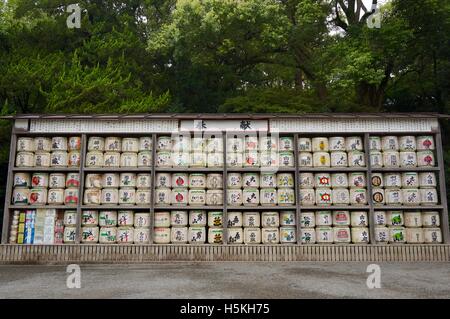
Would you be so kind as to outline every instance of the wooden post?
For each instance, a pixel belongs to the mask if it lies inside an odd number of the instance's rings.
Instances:
[[[9,230],[10,208],[11,199],[12,195],[13,179],[13,170],[15,159],[16,150],[17,142],[17,137],[15,132],[14,125],[13,126],[11,139],[10,150],[8,168],[6,189],[5,194],[5,202],[3,220],[2,235],[1,244],[7,244],[8,242],[9,234]]]
[[[84,198],[84,187],[85,179],[84,172],[87,150],[87,138],[86,134],[82,134],[81,139],[80,166],[78,171],[80,180],[79,191],[78,201],[77,208],[76,232],[75,243],[81,243],[81,233],[82,211],[82,205]]]
[[[300,220],[301,222],[300,214],[301,216],[300,195],[300,170],[299,161],[298,138],[298,134],[294,134],[294,145],[295,177],[295,182],[294,189],[295,193],[296,209],[296,218],[297,244],[300,245],[302,244],[301,239],[301,227]]]
[[[226,131],[222,132],[223,144],[223,177],[222,175],[223,183],[223,215],[222,219],[223,223],[223,245],[227,245],[228,237],[228,224],[227,222],[228,218],[227,197],[227,168],[228,170],[226,158],[227,160],[227,138],[228,136]]]
[[[443,237],[443,242],[449,245],[450,241],[449,222],[447,200],[446,183],[445,174],[445,170],[443,156],[442,142],[440,126],[439,124],[438,130],[436,134],[436,144],[437,156],[439,172],[439,186],[440,190],[439,194],[442,207],[441,214],[441,226]]]
[[[152,134],[152,150],[151,183],[151,190],[150,209],[149,234],[149,243],[153,245],[154,229],[154,220],[155,202],[156,178],[155,166],[156,156],[157,138],[156,134]]]
[[[368,197],[369,211],[368,215],[369,231],[370,236],[369,241],[371,244],[375,244],[375,236],[374,213],[374,206],[372,192],[372,171],[370,157],[370,134],[365,132],[364,136],[364,140],[365,158],[367,170],[366,171],[366,180]]]

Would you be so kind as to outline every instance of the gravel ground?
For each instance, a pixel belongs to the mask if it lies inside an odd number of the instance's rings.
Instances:
[[[205,263],[173,262],[171,263],[96,265],[81,265],[81,288],[69,289],[66,285],[68,274],[65,266],[22,266],[4,265],[0,266],[0,298],[225,298],[354,298],[450,298],[450,263],[380,263],[381,271],[381,288],[368,289],[366,282],[368,276],[366,263],[307,263],[303,262],[253,263],[233,262]]]

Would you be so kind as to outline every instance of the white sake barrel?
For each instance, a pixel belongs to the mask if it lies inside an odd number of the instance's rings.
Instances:
[[[36,152],[34,155],[34,162],[33,166],[40,167],[50,167],[52,159],[51,158],[51,153],[47,152]],[[56,162],[58,162],[58,159],[56,159]]]
[[[435,162],[435,157],[433,152],[431,151],[421,151],[417,152],[417,161],[418,167],[425,167],[429,166],[433,167],[436,165]]]
[[[223,190],[219,189],[220,190],[212,190],[210,189],[206,191],[206,205],[211,206],[216,206],[223,205]]]
[[[405,172],[407,173],[402,173],[401,180],[401,184],[402,188],[418,188],[419,186],[419,174],[416,172]]]
[[[330,167],[330,154],[327,152],[316,152],[314,153],[313,154],[313,166],[316,167]]]
[[[169,244],[171,240],[171,228],[154,228],[153,231],[153,242],[157,244]]]
[[[280,226],[280,222],[279,213],[277,212],[264,212],[262,213],[261,214],[261,223],[262,227],[278,227]]]
[[[121,154],[118,152],[105,152],[103,155],[103,166],[106,167],[119,167],[121,163]]]
[[[139,139],[137,138],[123,138],[122,141],[121,151],[124,152],[132,152],[137,153],[139,150]]]
[[[245,136],[244,143],[244,150],[251,151],[257,151],[258,149],[258,137],[256,136]]]
[[[242,176],[242,184],[244,188],[248,188],[248,187],[252,188],[256,188],[260,187],[259,179],[260,181],[259,175],[258,173],[254,173],[250,172],[251,173],[243,173]]]
[[[190,226],[206,226],[207,224],[207,215],[205,211],[201,210],[192,210],[190,211],[189,212],[189,222]]]
[[[79,167],[81,162],[81,155],[80,151],[70,151],[68,154],[68,166],[71,167]]]
[[[324,137],[314,137],[316,138],[312,138],[312,151],[315,152],[328,152],[329,150],[329,143],[328,138]]]
[[[212,137],[208,139],[207,138],[206,149],[209,154],[210,153],[222,153],[223,151],[223,140],[221,136],[219,137]]]
[[[264,136],[259,138],[259,150],[262,151],[277,151],[278,149],[278,138],[274,136]]]
[[[64,191],[64,204],[67,205],[78,204],[79,198],[79,192],[78,188],[66,188]]]
[[[332,213],[333,221],[333,225],[338,226],[349,226],[350,224],[350,212],[348,211],[335,211]]]
[[[301,228],[306,228],[315,227],[315,213],[313,212],[301,212],[300,215],[300,222]]]
[[[168,188],[172,187],[172,177],[170,173],[156,173],[156,175],[155,186],[158,188]],[[187,184],[187,180],[182,179],[186,182]],[[185,176],[186,176],[186,174],[182,175]]]
[[[400,156],[399,152],[395,151],[384,151],[383,154],[383,163],[384,167],[391,168],[399,167],[400,165]]]
[[[14,174],[13,182],[13,186],[16,187],[27,187],[31,186],[31,177],[29,173],[23,173],[19,172]]]
[[[104,244],[111,244],[116,243],[117,239],[117,227],[102,227],[100,228],[99,237],[99,243]]]
[[[232,189],[240,189],[242,186],[242,174],[240,173],[228,173],[227,178],[227,188]]]
[[[422,221],[423,227],[439,227],[440,225],[440,217],[439,212],[435,211],[425,211],[423,212],[422,213]]]
[[[73,136],[68,138],[68,150],[71,151],[80,151],[81,149],[81,137],[77,136]]]
[[[246,227],[260,227],[260,213],[258,212],[244,212],[243,215],[243,226]]]
[[[234,136],[235,137],[227,138],[227,152],[229,152],[242,153],[244,150],[244,139],[240,137]]]
[[[331,211],[316,211],[315,214],[315,225],[318,226],[331,226],[332,224],[333,218],[332,220],[332,215]]]
[[[223,212],[221,211],[212,211],[208,212],[208,227],[223,227]]]
[[[121,138],[117,137],[106,137],[105,140],[105,151],[120,152],[122,148],[121,143]]]
[[[108,205],[114,204],[118,204],[119,200],[119,190],[116,188],[104,188],[103,190],[102,188],[101,199],[101,204]]]
[[[136,185],[136,174],[134,173],[121,173],[120,176],[119,181],[120,179],[119,186],[122,187],[135,187]]]
[[[345,151],[346,147],[346,144],[345,137],[330,137],[329,140],[329,147],[330,151]]]
[[[172,167],[171,154],[173,153],[166,151],[158,151],[156,154],[156,166],[159,167]]]
[[[384,187],[387,188],[398,188],[402,186],[402,181],[401,174],[399,173],[385,173],[384,176]]]
[[[316,203],[316,199],[315,190],[313,189],[300,189],[299,195],[299,199],[300,205],[305,206],[311,206],[315,204]]]
[[[134,243],[137,244],[147,244],[149,243],[150,235],[150,229],[148,228],[135,228],[134,231]]]
[[[28,200],[28,204],[31,205],[45,205],[47,200],[47,189],[43,188],[34,188],[29,191]]]
[[[294,174],[290,173],[279,173],[275,176],[277,177],[273,187],[284,188],[294,188]],[[263,173],[260,175],[262,176],[265,174]],[[262,187],[263,187],[262,183],[261,186]]]
[[[281,226],[295,226],[296,224],[296,215],[295,211],[282,211],[279,213],[280,225]]]
[[[396,136],[383,136],[381,139],[382,150],[385,151],[398,151],[399,149],[399,144],[398,137]]]
[[[138,160],[137,159],[137,153],[127,152],[126,153],[122,153],[120,157],[120,166],[123,167],[137,167]]]
[[[33,138],[25,137],[19,137],[17,140],[16,152],[34,152],[35,150],[34,144],[34,140]]]
[[[21,187],[17,187],[13,189],[12,204],[15,205],[24,205],[28,204],[28,200],[30,191],[28,188]]]
[[[261,151],[260,154],[260,166],[263,167],[275,167],[280,165],[280,161],[279,154],[277,151]],[[284,153],[293,153],[291,152],[281,152]],[[286,165],[282,165],[280,166],[284,166]]]
[[[204,189],[190,189],[188,195],[188,202],[190,206],[202,206],[206,205],[206,190]]]
[[[430,150],[434,150],[435,148],[435,142],[433,136],[418,136],[416,140],[417,148],[418,151]]]
[[[34,153],[30,152],[18,152],[16,158],[16,167],[33,167],[35,163],[34,160]]]
[[[243,166],[246,167],[260,167],[259,154],[257,151],[247,151],[244,153],[243,160]]]
[[[189,175],[186,173],[173,173],[171,179],[171,183],[172,187],[181,188],[188,187],[189,185]]]
[[[336,188],[335,190],[334,188],[331,194],[331,201],[336,205],[349,205],[350,203],[350,192],[345,188]]]
[[[188,228],[186,227],[172,227],[171,230],[171,243],[179,243],[177,244],[183,243],[187,243],[188,239]]]
[[[344,151],[332,151],[330,157],[330,161],[331,167],[347,167],[348,165],[347,153]]]
[[[63,242],[66,243],[75,243],[76,235],[76,227],[72,226],[66,226],[68,227],[64,227],[64,233]]]
[[[85,187],[88,188],[97,188],[108,187],[108,185],[104,184],[102,180],[103,178],[101,174],[86,174],[85,183]]]
[[[423,188],[419,190],[420,196],[420,201],[422,205],[434,205],[438,204],[438,196],[437,192],[435,188],[429,188],[425,189]]]
[[[351,226],[354,227],[367,227],[368,225],[368,216],[366,211],[353,211],[349,214],[351,215],[350,220],[351,218]]]
[[[208,228],[208,243],[211,244],[222,244],[223,242],[223,229],[221,228]]]
[[[48,192],[47,203],[50,205],[60,205],[64,203],[64,189],[49,189]]]
[[[383,174],[381,173],[372,173],[371,181],[372,187],[384,187],[383,178]]]
[[[243,225],[243,216],[242,212],[229,211],[228,214],[227,224],[229,228],[232,227],[242,227]]]
[[[400,167],[416,167],[417,165],[417,159],[416,152],[410,152],[402,151],[404,152],[400,152]]]
[[[121,205],[135,205],[136,203],[136,189],[133,187],[124,187],[119,189],[119,202],[117,202]]]
[[[262,228],[261,231],[262,243],[265,244],[279,244],[280,242],[280,238],[279,229],[275,227],[272,227],[268,228]]]
[[[354,173],[349,173],[349,184],[350,188],[365,188],[366,186],[366,178],[365,173],[356,172]]]
[[[389,227],[389,240],[387,240],[391,243],[405,243],[406,241],[405,234],[406,236],[406,231],[405,227]]]
[[[149,151],[142,151],[138,153],[137,158],[137,166],[140,167],[151,167],[152,163],[152,153]]]
[[[173,210],[170,212],[171,216],[171,226],[179,227],[188,225],[188,220],[189,220],[187,211],[177,211]]]
[[[355,244],[367,244],[369,241],[369,229],[366,227],[353,227],[351,228],[351,232],[352,242]]]
[[[417,188],[415,189],[410,188],[412,189],[402,189],[402,193],[403,205],[420,205],[421,202],[420,197],[419,191]]]
[[[150,189],[138,189],[137,188],[135,197],[136,205],[144,206],[150,204],[151,197],[151,193]]]
[[[403,197],[400,189],[394,188],[390,188],[392,189],[385,189],[385,201],[387,205],[401,205],[403,202]]]
[[[316,173],[314,176],[314,183],[316,188],[325,187],[331,187],[331,175],[328,173]]]
[[[278,198],[277,195],[277,190],[274,188],[261,188],[260,191],[260,202],[262,206],[275,206],[277,203]],[[282,189],[279,190],[282,191]]]
[[[115,173],[105,173],[101,178],[101,182],[100,186],[98,186],[98,177],[94,175],[96,175],[97,174],[92,174],[92,179],[89,183],[92,187],[101,187],[118,188],[122,180],[125,182],[124,176],[120,176],[119,174]]]
[[[98,151],[89,151],[86,155],[86,159],[85,166],[88,167],[102,167],[104,163],[104,160],[103,153]]]
[[[399,139],[399,147],[400,151],[416,151],[416,140],[415,136],[400,136]]]
[[[383,167],[383,156],[381,152],[377,151],[370,151],[370,161],[371,167],[375,168],[379,168]]]
[[[50,152],[51,150],[51,140],[50,138],[42,137],[36,137],[34,140],[34,151],[36,152],[41,151],[46,152]]]
[[[377,205],[384,205],[385,203],[385,190],[381,188],[373,188],[372,191],[372,199],[374,204]]]
[[[84,198],[84,204],[100,204],[101,202],[101,189],[97,188],[89,188],[85,189]]]
[[[370,136],[369,139],[369,146],[370,150],[372,150],[381,151],[382,149],[381,142],[381,138],[378,136]]]
[[[188,239],[190,244],[203,244],[205,243],[207,234],[206,233],[206,228],[204,227],[189,227],[188,235]]]
[[[436,177],[435,173],[433,172],[420,172],[419,175],[419,183],[420,187],[435,187],[437,186]]]
[[[99,230],[98,227],[81,227],[81,242],[84,243],[97,243],[98,241]]]
[[[52,137],[51,146],[51,150],[54,151],[66,151],[68,150],[68,146],[67,139],[66,137]]]
[[[206,187],[209,189],[222,189],[223,187],[223,178],[222,174],[207,174],[206,181]]]
[[[261,242],[261,229],[259,228],[252,227],[250,228],[244,228],[244,243],[247,244],[260,244]]]
[[[104,151],[105,147],[105,139],[102,137],[90,137],[88,141],[88,151]]]
[[[334,239],[334,235],[333,228],[331,227],[325,226],[321,226],[323,227],[316,227],[315,232],[316,230],[316,239],[317,243],[322,244],[329,244],[333,243]]]
[[[348,152],[348,166],[351,167],[363,167],[366,165],[365,162],[365,156],[364,152],[358,151],[352,151]]]
[[[243,204],[243,193],[241,189],[231,189],[227,190],[227,204],[230,206],[239,206]]]
[[[49,184],[49,174],[47,173],[33,173],[31,179],[31,187],[36,188],[47,188]]]
[[[349,186],[348,179],[348,175],[345,173],[334,173],[332,174],[331,175],[331,186],[334,188],[346,188]]]
[[[234,227],[236,228],[228,228],[227,232],[228,238],[227,240],[229,244],[241,244],[243,243],[244,233],[242,228],[240,228]]]
[[[358,136],[349,136],[351,137],[346,137],[345,142],[345,146],[347,151],[362,151],[364,148],[363,140],[362,137]]]
[[[313,188],[314,186],[314,174],[312,173],[300,173],[299,176],[299,184],[300,188]]]
[[[129,210],[120,210],[122,211],[118,211],[118,220],[117,224],[120,226],[133,226],[134,218],[134,212]]]
[[[439,228],[423,228],[424,236],[424,243],[429,244],[443,243],[442,242],[442,236],[441,229]]]
[[[299,166],[302,167],[313,167],[313,157],[312,153],[306,152],[300,152],[299,155]]]
[[[280,152],[279,155],[279,166],[282,167],[294,167],[295,163],[294,157],[294,153],[292,152]]]
[[[189,177],[188,184],[190,188],[201,189],[205,189],[206,187],[206,174],[198,173],[192,173],[194,174],[189,174]]]
[[[422,216],[420,211],[416,211],[418,212],[404,212],[404,225],[407,227],[422,227]]]
[[[97,210],[83,210],[82,213],[82,218],[81,223],[83,226],[87,226],[98,225],[99,223],[99,215]]]
[[[402,211],[387,211],[386,214],[387,225],[390,226],[403,226],[404,224],[404,216]]]
[[[118,216],[117,211],[113,211],[105,210],[99,212],[99,225],[102,226],[116,226],[118,222]]]
[[[375,237],[375,241],[381,243],[387,243],[389,239],[389,228],[387,227],[375,227],[374,235]]]
[[[243,161],[244,161],[242,153],[227,153],[227,159],[226,159],[228,168],[229,167],[242,167],[243,165]]]
[[[298,141],[298,150],[302,152],[312,152],[312,142],[310,138],[299,138]]]
[[[279,232],[280,242],[283,244],[292,244],[297,242],[296,233],[296,229],[295,227],[285,226],[279,228]]]
[[[186,152],[172,152],[171,157],[172,166],[175,167],[187,167],[190,165],[191,161],[191,157],[190,153]]]
[[[77,224],[77,212],[75,211],[65,211],[64,214],[64,226],[76,226]]]
[[[153,146],[152,137],[148,136],[150,137],[140,137],[139,140],[139,144],[138,151],[151,151]]]
[[[246,206],[258,206],[260,203],[259,190],[256,188],[244,188],[242,193],[243,199],[243,205]]]
[[[157,151],[171,151],[172,149],[172,138],[169,136],[159,136],[157,140]]]
[[[278,205],[281,206],[288,206],[295,205],[295,190],[292,188],[279,188],[277,192],[277,197]]]
[[[118,227],[117,230],[117,243],[122,244],[129,244],[133,243],[134,237],[134,228],[132,227]]]
[[[420,244],[424,242],[424,232],[422,228],[406,228],[405,233],[406,231],[406,243],[411,244]]]
[[[281,137],[279,138],[278,149],[280,151],[294,151],[294,138],[292,137]]]
[[[350,243],[351,241],[351,236],[350,227],[340,226],[336,226],[338,227],[333,227],[333,242],[336,243]]]
[[[301,243],[304,244],[315,244],[316,242],[316,235],[315,228],[302,228],[301,230],[300,228],[300,233]]]
[[[374,221],[373,221],[375,225],[377,225],[382,226],[387,225],[388,221],[386,212],[384,211],[375,211],[374,214]]]
[[[171,193],[170,200],[171,204],[173,205],[184,206],[188,204],[188,192],[187,188],[173,188]]]
[[[332,192],[330,188],[316,188],[316,198],[315,200],[317,205],[331,205],[332,203]]]
[[[202,137],[193,137],[191,140],[191,151],[197,153],[201,153],[205,151],[206,151],[206,140]]]

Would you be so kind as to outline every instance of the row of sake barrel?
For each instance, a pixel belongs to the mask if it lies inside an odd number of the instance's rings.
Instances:
[[[148,244],[150,237],[150,228],[140,228],[125,226],[117,227],[107,226],[103,227],[93,226],[86,226],[81,228],[81,243],[87,243],[116,244],[114,243],[123,244]],[[68,236],[66,243],[73,243],[75,239],[75,227],[67,227],[66,225],[64,232],[64,238],[66,238],[66,231]]]
[[[368,201],[367,196],[367,192],[365,188],[335,188],[333,189],[329,188],[322,187],[314,189],[299,189],[299,199],[300,205],[306,206],[323,205],[323,206],[330,205],[367,205]]]
[[[362,172],[354,172],[350,173],[299,173],[299,187],[302,189],[306,189],[326,187],[337,188],[366,188],[366,173]]]
[[[85,166],[89,168],[110,167],[151,167],[152,163],[152,155],[151,151],[143,151],[138,153],[128,152],[109,152],[89,151],[86,155],[86,159]]]
[[[219,173],[212,173],[208,174],[200,173],[190,173],[192,174],[184,173],[157,173],[156,175],[155,186],[158,188],[175,188],[208,189],[223,189],[223,175]]]
[[[151,188],[151,175],[148,173],[137,173],[125,172],[123,173],[113,173],[95,174],[87,173],[85,179],[85,188],[109,188],[126,187],[147,188]]]

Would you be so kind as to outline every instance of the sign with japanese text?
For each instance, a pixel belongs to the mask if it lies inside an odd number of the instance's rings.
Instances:
[[[219,132],[225,131],[229,132],[264,131],[268,131],[268,121],[262,120],[251,120],[245,119],[243,120],[185,120],[181,121],[180,127],[180,131]]]

